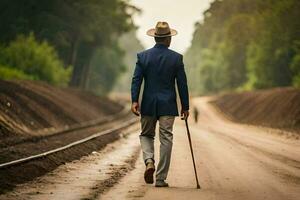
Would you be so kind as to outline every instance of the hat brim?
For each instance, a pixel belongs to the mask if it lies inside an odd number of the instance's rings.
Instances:
[[[155,33],[155,29],[153,28],[154,29],[150,29],[147,31],[147,35],[153,37],[165,37],[174,36],[178,34],[178,32],[176,30],[172,29],[170,29],[170,34],[166,35],[156,35]]]

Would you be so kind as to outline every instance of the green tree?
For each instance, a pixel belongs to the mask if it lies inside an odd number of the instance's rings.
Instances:
[[[296,53],[295,48],[293,48],[294,42],[300,38],[300,23],[296,20],[292,20],[300,17],[299,9],[300,9],[299,1],[289,0],[287,1],[279,1],[273,4],[262,14],[258,20],[261,24],[261,27],[266,27],[260,31],[260,32],[249,47],[248,64],[249,79],[248,84],[252,88],[265,88],[279,86],[287,86],[292,85],[293,77],[296,75],[291,68],[291,64]]]
[[[300,19],[300,1],[294,0],[281,1],[271,0],[262,1],[258,0],[215,0],[204,14],[204,21],[196,24],[196,28],[191,46],[186,53],[186,62],[189,67],[187,69],[189,75],[191,76],[190,81],[191,88],[200,94],[225,90],[249,89],[264,88],[279,86],[297,85],[299,78],[299,52],[296,42],[300,40],[300,21],[295,19]]]
[[[133,30],[121,36],[118,41],[120,48],[124,50],[124,55],[123,62],[125,66],[125,71],[119,78],[116,83],[114,87],[114,91],[120,92],[124,92],[128,93],[130,90],[131,85],[131,81],[137,57],[137,52],[141,52],[144,48],[136,37],[136,30]]]
[[[109,47],[98,48],[95,53],[91,61],[91,70],[92,72],[89,77],[88,84],[88,89],[92,91],[97,94],[105,94],[109,92],[113,88],[116,81],[118,77],[121,73],[125,71],[125,67],[123,63],[123,59],[124,52],[119,46],[118,42],[116,42],[113,47]]]
[[[2,11],[0,14],[0,43],[7,44],[13,40],[17,35],[22,34],[26,35],[33,31],[36,36],[37,40],[41,41],[46,40],[56,48],[60,57],[64,62],[64,67],[72,66],[74,67],[71,80],[70,85],[74,87],[86,88],[90,72],[90,64],[95,52],[98,48],[113,46],[114,40],[124,33],[130,30],[133,26],[131,15],[138,10],[126,1],[120,0],[42,0],[2,0],[0,3],[0,8]]]

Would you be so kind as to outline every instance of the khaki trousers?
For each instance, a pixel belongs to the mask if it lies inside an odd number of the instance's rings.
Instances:
[[[173,140],[173,135],[172,133],[175,116],[159,116],[161,117],[141,116],[141,127],[142,131],[140,135],[140,141],[143,154],[143,158],[146,165],[152,159],[154,163],[154,143],[155,131],[157,120],[159,123],[159,129],[160,151],[160,157],[156,172],[156,180],[166,180],[167,176],[169,170]]]

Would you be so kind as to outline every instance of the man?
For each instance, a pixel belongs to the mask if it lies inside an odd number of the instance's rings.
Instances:
[[[189,99],[186,75],[184,69],[183,56],[176,52],[168,49],[171,42],[171,36],[177,35],[177,31],[170,28],[167,22],[158,22],[155,28],[147,31],[147,35],[154,37],[156,42],[155,46],[152,48],[137,54],[137,60],[132,82],[131,90],[132,102],[132,112],[138,116],[141,114],[141,126],[142,130],[140,136],[140,142],[143,153],[143,157],[146,167],[144,175],[145,183],[153,184],[153,175],[155,170],[154,149],[154,140],[156,123],[159,122],[160,155],[160,159],[157,166],[155,187],[168,187],[166,180],[170,164],[173,136],[172,132],[175,116],[178,116],[178,112],[176,100],[175,79],[176,81],[181,102],[181,116],[186,120],[189,115]],[[141,85],[144,79],[144,87],[140,113],[139,110],[139,96]]]
[[[193,111],[194,116],[194,120],[196,124],[198,122],[198,118],[199,112],[197,108],[198,107],[194,107],[194,113]]]

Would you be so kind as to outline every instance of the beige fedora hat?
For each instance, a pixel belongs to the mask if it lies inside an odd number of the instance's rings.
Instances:
[[[178,32],[175,30],[170,28],[168,23],[166,22],[157,22],[156,27],[148,30],[147,33],[147,35],[154,37],[165,37],[177,35]]]

